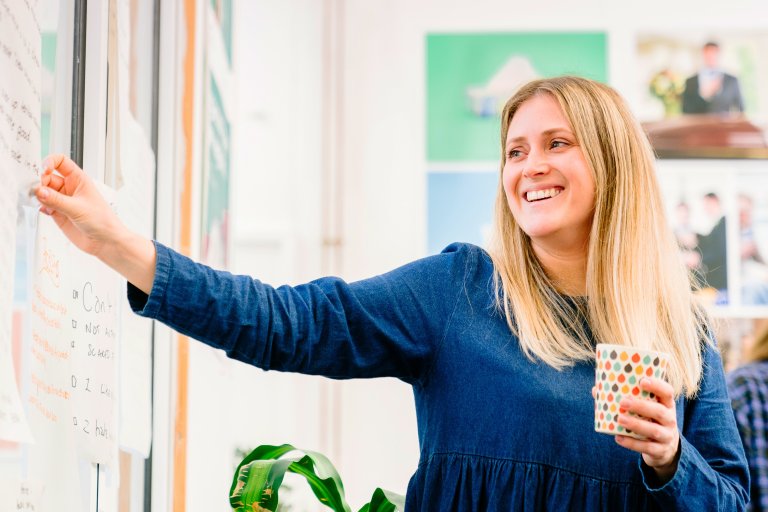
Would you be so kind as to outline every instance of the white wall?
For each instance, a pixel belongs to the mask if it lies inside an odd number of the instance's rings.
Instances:
[[[238,71],[232,113],[232,250],[230,259],[231,271],[252,275],[271,284],[295,283],[319,276],[319,211],[320,105],[320,3],[313,0],[249,1],[235,1],[233,62]],[[190,348],[187,471],[187,506],[190,511],[230,510],[227,498],[235,466],[239,461],[235,449],[250,450],[261,444],[280,444],[288,442],[309,449],[318,447],[319,379],[260,370],[226,358],[224,353],[192,341]],[[314,503],[305,495],[296,497],[302,503]]]
[[[265,0],[236,2],[236,17],[239,99],[233,181],[234,269],[273,282],[300,282],[319,275],[321,186],[322,94],[322,6],[326,4],[344,12],[341,145],[340,167],[344,184],[344,278],[355,279],[382,272],[426,254],[425,69],[425,35],[430,32],[597,30],[608,33],[610,83],[628,96],[633,95],[633,47],[635,30],[710,28],[768,28],[768,11],[763,0],[735,0],[725,4],[686,0],[676,2],[649,0],[641,4],[600,0],[571,1],[555,0],[542,4],[489,0],[390,0],[382,3],[368,0]],[[342,474],[352,508],[358,508],[378,485],[403,493],[419,458],[411,391],[406,385],[389,379],[328,385],[319,379],[267,374],[245,367],[228,368],[229,375],[253,407],[261,409],[265,398],[285,386],[273,403],[282,419],[279,424],[266,426],[254,421],[221,433],[253,445],[280,440],[322,450],[326,448]],[[220,488],[196,469],[189,468],[189,510],[218,510]],[[204,418],[190,415],[190,464],[216,452],[208,431],[200,434],[210,445],[201,448],[201,437],[192,437],[193,421],[220,421],[231,407],[213,392],[210,400],[221,404]],[[339,415],[326,419],[318,406],[330,395]],[[331,444],[320,433],[330,430],[342,440],[339,446]],[[211,381],[224,376],[223,371],[205,376]],[[296,420],[307,421],[303,428],[296,427]],[[203,393],[191,385],[191,394]]]

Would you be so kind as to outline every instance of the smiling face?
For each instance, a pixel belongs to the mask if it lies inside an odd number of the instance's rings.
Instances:
[[[568,121],[554,97],[545,93],[539,93],[522,103],[515,113],[509,125],[505,146],[505,161],[503,171],[503,185],[510,211],[522,230],[530,237],[534,250],[541,249],[559,252],[586,251],[593,217],[595,201],[595,184],[593,175]]]

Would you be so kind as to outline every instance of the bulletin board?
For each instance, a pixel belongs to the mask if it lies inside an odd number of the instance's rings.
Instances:
[[[29,189],[37,182],[43,157],[51,152],[67,154],[87,171],[131,228],[152,237],[155,209],[146,207],[146,197],[153,197],[156,170],[151,130],[136,119],[137,108],[130,101],[133,84],[131,35],[137,18],[136,1],[34,0],[23,2],[0,1],[0,173],[6,186],[0,188],[0,238],[3,244],[0,261],[0,510],[63,510],[136,511],[146,509],[148,490],[143,476],[151,455],[152,324],[131,314],[125,300],[125,281],[95,258],[84,254],[67,241],[51,218],[40,214]]]

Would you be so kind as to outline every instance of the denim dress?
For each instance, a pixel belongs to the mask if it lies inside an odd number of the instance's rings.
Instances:
[[[269,370],[288,371],[340,379],[396,377],[413,387],[421,458],[408,486],[405,511],[640,511],[653,510],[742,511],[748,499],[749,479],[746,461],[726,390],[722,364],[716,349],[704,344],[704,374],[696,399],[677,399],[677,420],[682,439],[678,468],[672,479],[660,486],[639,454],[617,445],[612,436],[594,432],[594,404],[591,393],[595,375],[594,362],[578,362],[561,371],[526,357],[494,303],[492,260],[481,248],[466,244],[452,244],[440,254],[416,261],[386,274],[351,283],[330,276],[299,286],[272,287],[252,278],[213,270],[158,244],[155,280],[149,297],[130,285],[127,291],[132,308],[141,315],[157,319],[180,332],[226,352],[229,357]]]

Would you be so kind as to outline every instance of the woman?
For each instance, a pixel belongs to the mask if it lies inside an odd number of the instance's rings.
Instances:
[[[736,421],[748,462],[751,477],[750,498],[750,511],[768,511],[768,342],[768,323],[763,322],[762,328],[758,329],[755,341],[745,358],[746,363],[729,374],[727,381]]]
[[[502,156],[493,248],[487,253],[474,245],[454,244],[437,254],[374,278],[349,284],[335,278],[320,279],[304,286],[273,288],[246,277],[213,271],[128,231],[108,209],[82,171],[61,155],[49,161],[37,194],[43,206],[75,244],[111,265],[129,280],[129,300],[137,313],[156,318],[241,360],[264,368],[341,378],[395,376],[414,386],[422,458],[407,491],[406,510],[741,510],[745,505],[749,475],[726,393],[721,362],[703,328],[672,233],[666,223],[648,141],[620,97],[607,86],[571,76],[530,82],[506,103],[502,119]],[[622,414],[621,423],[648,440],[598,434],[593,429],[594,344],[602,341],[652,348],[672,354],[668,382],[645,378],[643,387],[657,396],[657,402],[624,400],[621,407],[643,418]]]

